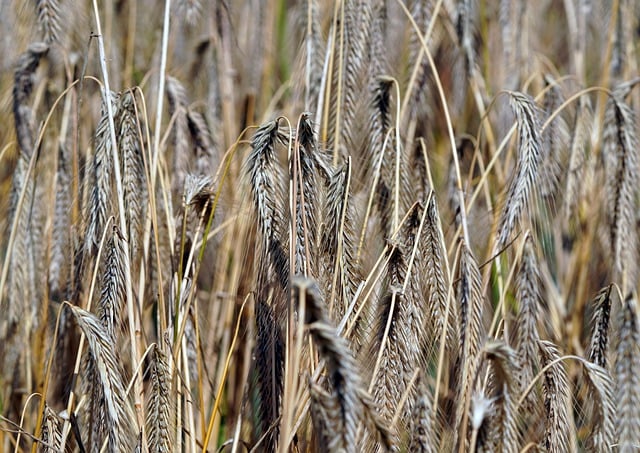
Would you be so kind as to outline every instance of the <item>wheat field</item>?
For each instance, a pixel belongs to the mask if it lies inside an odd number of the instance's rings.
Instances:
[[[640,332],[638,303],[640,208],[639,120],[640,3],[634,0],[91,0],[0,0],[0,450],[7,452],[599,452],[640,450]]]

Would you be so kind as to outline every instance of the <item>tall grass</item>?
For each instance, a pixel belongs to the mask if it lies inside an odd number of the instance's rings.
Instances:
[[[292,0],[77,2],[0,0],[0,121],[0,385],[0,447],[1,451],[231,451],[419,451],[635,451],[640,445],[640,365],[638,321],[638,80],[640,7],[634,1],[492,2],[485,0]]]

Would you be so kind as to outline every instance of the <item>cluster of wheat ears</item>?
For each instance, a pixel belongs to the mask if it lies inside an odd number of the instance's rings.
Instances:
[[[411,452],[636,451],[640,446],[640,331],[637,297],[639,272],[640,168],[637,130],[640,3],[634,0],[212,0],[140,1],[0,0],[0,231],[0,450],[7,452],[201,452],[318,452],[407,451]]]

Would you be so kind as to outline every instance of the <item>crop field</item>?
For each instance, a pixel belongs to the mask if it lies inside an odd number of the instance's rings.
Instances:
[[[488,452],[640,452],[640,326],[638,302],[640,246],[640,121],[640,1],[631,0],[0,0],[0,452]]]

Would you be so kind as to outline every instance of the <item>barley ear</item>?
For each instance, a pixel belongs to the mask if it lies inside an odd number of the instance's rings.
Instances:
[[[173,435],[175,431],[174,422],[174,403],[172,399],[171,391],[172,381],[167,357],[159,347],[155,345],[152,350],[149,362],[149,370],[150,384],[146,415],[147,439],[150,452],[164,453],[173,451],[174,446]]]
[[[459,449],[468,446],[467,427],[467,421],[468,417],[467,408],[474,391],[473,385],[477,369],[481,364],[480,348],[486,334],[482,319],[484,300],[481,287],[481,276],[475,257],[462,238],[458,251],[458,266],[456,270],[455,295],[458,306],[460,324],[459,329],[460,335],[456,357],[453,362],[455,370],[459,370],[454,383],[455,391],[459,396],[456,401],[455,418],[455,429]]]
[[[594,309],[592,323],[592,331],[590,344],[588,350],[588,360],[592,363],[606,369],[607,365],[609,327],[611,308],[611,301],[613,285],[608,285],[600,290],[593,301]]]
[[[391,421],[398,409],[397,404],[403,394],[408,388],[410,379],[416,368],[421,368],[424,364],[420,345],[424,343],[424,314],[426,310],[419,286],[420,274],[423,270],[422,254],[418,247],[422,241],[421,233],[423,229],[424,210],[416,203],[408,214],[395,241],[388,252],[388,263],[379,305],[378,323],[370,357],[377,357],[378,364],[375,376],[373,395],[386,419]],[[406,404],[402,412],[402,420],[409,419],[415,400],[415,389],[411,390]]]
[[[260,266],[258,287],[261,288],[268,284],[275,278],[283,289],[288,287],[289,273],[289,265],[282,238],[286,230],[284,217],[282,213],[285,205],[281,184],[283,179],[277,159],[276,146],[278,142],[283,140],[278,131],[278,121],[272,121],[260,127],[256,132],[251,142],[252,150],[246,161],[246,172],[249,178],[250,189],[253,200],[261,242],[261,253],[263,257]]]
[[[62,429],[61,431],[63,420],[47,405],[45,405],[42,429],[41,440],[38,444],[38,453],[54,453],[60,451],[62,447]]]
[[[513,371],[517,369],[515,352],[502,341],[491,340],[485,344],[485,358],[491,362],[493,372],[489,385],[493,399],[494,413],[489,425],[490,429],[487,438],[487,447],[492,446],[489,451],[517,452],[519,443],[516,424],[516,407],[515,395],[517,387]]]
[[[610,374],[607,369],[589,362],[584,362],[584,373],[585,379],[588,385],[588,392],[590,405],[587,410],[591,407],[592,421],[592,428],[585,444],[588,451],[599,452],[607,452],[612,451],[612,444],[614,443],[615,431],[614,420],[616,413],[614,394],[615,384]]]
[[[319,98],[322,82],[325,52],[322,36],[320,20],[318,12],[318,0],[307,0],[307,10],[305,15],[306,35],[305,33],[306,51],[305,80],[305,110],[310,111],[320,111],[322,107],[318,104],[323,101]]]
[[[423,378],[421,378],[417,385],[417,389],[418,396],[413,411],[410,423],[411,427],[408,451],[420,453],[437,453],[438,443],[438,431],[434,417],[433,406],[433,398]]]
[[[179,0],[177,3],[177,8],[183,19],[187,24],[191,26],[195,26],[202,13],[203,7],[200,0]]]
[[[321,356],[325,361],[332,390],[329,394],[332,401],[328,406],[335,409],[328,414],[336,430],[328,446],[328,451],[353,451],[356,441],[357,428],[363,414],[368,422],[369,429],[377,435],[383,445],[388,447],[390,443],[389,434],[373,408],[371,397],[364,387],[356,362],[345,339],[339,336],[335,328],[330,323],[324,311],[324,302],[319,289],[314,281],[297,277],[293,282],[294,298],[300,298],[300,292],[305,290],[306,311],[306,324]]]
[[[539,288],[541,284],[537,259],[535,252],[532,235],[526,234],[521,262],[516,279],[516,296],[519,306],[514,333],[514,347],[517,353],[518,366],[516,370],[517,385],[526,386],[532,380],[540,366],[538,342],[540,338],[538,330],[538,320],[540,316],[541,297]],[[533,413],[537,398],[534,392],[530,392],[526,400],[524,410]]]
[[[588,168],[590,155],[588,153],[590,126],[592,122],[592,114],[590,102],[588,97],[584,96],[579,99],[573,127],[573,131],[570,143],[570,154],[567,172],[563,206],[564,220],[567,222],[574,217],[579,203],[583,198],[585,189],[584,180]]]
[[[388,239],[393,231],[393,219],[394,165],[388,133],[391,125],[391,100],[390,91],[392,87],[392,82],[385,78],[378,80],[373,92],[373,100],[370,109],[370,116],[369,120],[370,128],[369,141],[366,162],[374,163],[375,167],[366,169],[364,175],[366,177],[373,173],[373,182],[377,181],[376,187],[373,189],[375,194],[374,203],[379,216],[380,228],[383,238]]]
[[[602,141],[605,172],[605,189],[607,207],[607,219],[609,246],[612,252],[612,257],[614,272],[614,280],[621,284],[626,281],[628,288],[635,288],[637,268],[637,234],[635,214],[639,180],[639,174],[637,151],[638,142],[635,132],[635,116],[632,109],[622,100],[626,90],[622,88],[615,91],[606,104],[605,122]]]
[[[139,134],[143,129],[136,110],[135,98],[132,91],[126,91],[119,98],[118,116],[115,120],[118,133],[119,150],[122,155],[121,161],[122,169],[121,173],[123,181],[124,197],[124,208],[126,212],[128,230],[126,235],[130,250],[130,254],[132,263],[137,263],[141,247],[145,215],[145,208],[148,196],[143,151],[143,141]]]
[[[33,135],[33,114],[29,99],[33,90],[34,77],[41,58],[45,56],[49,50],[47,44],[40,42],[35,42],[30,45],[27,51],[20,56],[17,62],[14,74],[13,97],[13,113],[15,124],[15,128],[19,146],[21,151],[28,160],[31,156],[34,150]]]
[[[285,345],[280,327],[277,322],[272,302],[257,299],[255,309],[256,322],[255,359],[254,365],[255,387],[257,392],[256,411],[256,438],[266,435],[264,442],[265,448],[275,450],[279,436],[279,418],[281,414],[285,350]]]
[[[118,229],[114,224],[112,233],[107,246],[108,250],[107,253],[102,280],[101,294],[98,304],[98,316],[101,320],[105,329],[108,334],[111,341],[115,343],[118,338],[119,330],[122,319],[122,311],[125,299],[126,286],[126,279],[129,274],[129,270],[125,266],[126,261],[124,258],[123,239]]]
[[[547,201],[553,202],[555,198],[558,186],[560,181],[562,154],[566,148],[568,139],[567,124],[559,113],[549,123],[547,127],[541,134],[542,145],[541,148],[542,153],[541,164],[539,175],[538,190],[541,196],[545,197]],[[562,93],[557,81],[555,81],[550,75],[545,75],[544,79],[546,91],[544,99],[543,111],[545,115],[549,116],[556,113],[557,110],[563,102]]]
[[[33,260],[34,242],[31,236],[34,228],[32,224],[31,207],[33,202],[35,177],[30,164],[34,152],[33,133],[33,115],[30,99],[33,89],[35,74],[41,58],[47,53],[48,47],[42,43],[33,43],[19,58],[15,66],[13,92],[13,114],[18,144],[20,150],[11,185],[8,216],[11,221],[6,224],[6,236],[10,238],[12,225],[16,225],[13,242],[8,244],[9,251],[7,290],[8,306],[7,326],[2,326],[3,336],[12,325],[32,311],[36,295],[33,278],[35,269]]]
[[[68,306],[75,318],[78,325],[86,337],[89,347],[86,353],[86,361],[91,371],[90,375],[84,377],[91,379],[93,406],[99,412],[90,414],[96,426],[93,426],[94,432],[97,425],[101,425],[101,430],[104,437],[91,438],[91,448],[101,449],[103,441],[107,438],[108,451],[132,451],[138,432],[133,411],[125,392],[125,385],[119,368],[115,345],[110,339],[109,334],[99,319],[92,314],[77,307]]]
[[[329,309],[333,319],[341,320],[344,316],[357,291],[358,286],[363,279],[359,266],[355,259],[356,250],[353,224],[356,216],[355,212],[354,201],[351,195],[351,159],[329,177],[326,198],[323,211],[323,219],[318,252],[321,280],[327,294],[331,294],[329,301]],[[350,337],[357,351],[364,344],[365,328],[366,321],[361,316],[356,322]],[[361,304],[357,302],[353,309],[356,313]]]
[[[344,439],[340,434],[342,430],[342,421],[340,417],[340,407],[336,404],[338,400],[331,395],[320,385],[310,380],[309,383],[311,420],[316,438],[316,449],[321,449],[326,448],[330,445],[338,451],[349,451],[350,446],[341,444]]]
[[[62,29],[61,22],[61,8],[59,0],[36,0],[38,25],[45,43],[53,43],[58,41]]]
[[[427,356],[431,356],[438,350],[441,337],[446,333],[446,347],[450,350],[457,350],[456,342],[459,337],[458,328],[458,313],[454,304],[447,304],[449,279],[445,258],[446,250],[435,193],[431,190],[426,207],[426,218],[424,228],[424,270],[423,279],[427,307],[425,317],[426,326],[425,330],[428,336],[427,345]]]
[[[69,262],[73,259],[73,252],[72,240],[70,236],[71,222],[69,214],[71,210],[71,195],[72,185],[70,168],[71,164],[69,152],[65,146],[61,144],[58,151],[58,166],[56,172],[56,192],[52,233],[52,240],[48,273],[49,294],[52,300],[60,301],[67,297],[71,277],[70,273],[72,266]]]
[[[638,308],[635,296],[629,295],[624,302],[620,314],[619,340],[617,347],[617,355],[614,367],[614,375],[617,386],[616,400],[617,410],[615,422],[619,452],[624,453],[635,451],[640,442],[640,350],[640,332],[638,328]]]
[[[512,234],[522,221],[523,215],[527,215],[530,206],[533,193],[537,188],[543,155],[537,115],[537,110],[533,100],[524,94],[516,92],[510,92],[510,102],[516,116],[518,131],[518,147],[515,170],[507,189],[506,197],[498,224],[496,250],[500,250],[509,240]]]
[[[188,106],[188,100],[186,90],[182,84],[175,78],[171,77],[167,77],[166,84],[166,90],[169,106],[169,112],[175,119],[175,123],[173,127],[173,142],[174,148],[173,152],[172,191],[175,195],[181,193],[186,175],[189,171],[191,154],[189,148],[188,133],[188,124],[186,114],[186,110]]]
[[[317,213],[319,193],[317,189],[318,185],[318,148],[309,113],[304,113],[300,117],[296,137],[296,144],[290,165],[291,179],[295,174],[298,178],[294,181],[296,198],[296,220],[295,233],[296,237],[295,252],[295,274],[317,275],[316,264]]]
[[[86,221],[84,252],[85,260],[96,255],[103,232],[108,218],[113,212],[113,188],[112,183],[113,165],[111,148],[113,144],[109,135],[109,117],[105,102],[103,102],[101,116],[95,132],[95,149],[91,166],[90,185],[90,200],[86,207],[87,211],[85,215]],[[113,103],[114,116],[118,115],[117,103],[119,96],[112,93],[110,97]],[[83,261],[84,267],[91,264]]]
[[[340,108],[340,143],[352,152],[357,152],[361,147],[360,139],[363,135],[358,123],[363,105],[362,98],[359,94],[366,88],[369,65],[371,61],[369,52],[374,19],[374,10],[372,2],[365,2],[357,0],[350,0],[345,2],[344,9],[344,26],[343,30],[345,43],[342,80],[342,96]]]
[[[543,390],[546,413],[545,430],[543,445],[546,450],[553,453],[558,453],[570,451],[572,425],[568,413],[571,395],[567,373],[563,363],[559,362],[544,371]],[[539,341],[541,366],[544,367],[560,358],[559,351],[555,345],[546,341]]]

